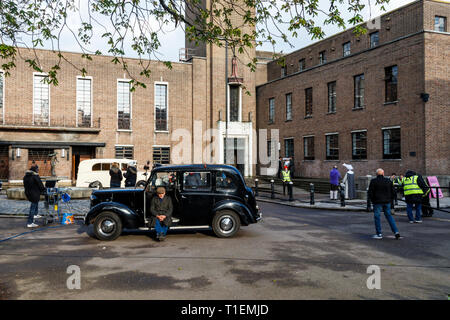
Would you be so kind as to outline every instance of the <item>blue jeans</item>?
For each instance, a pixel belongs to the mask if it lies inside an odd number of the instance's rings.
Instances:
[[[413,206],[415,206],[416,212],[415,220],[418,221],[422,220],[421,217],[421,210],[422,204],[420,203],[409,203],[405,204],[407,205],[406,209],[409,221],[414,221],[413,210]]]
[[[157,219],[156,218],[155,229],[157,234],[163,234],[165,236],[168,230],[168,227],[161,224],[159,220]]]
[[[34,222],[34,216],[38,214],[38,202],[31,202],[28,218],[28,219],[27,223],[30,224]]]
[[[387,204],[373,204],[374,213],[374,217],[376,232],[376,234],[382,234],[381,226],[381,222],[380,215],[382,209],[388,222],[393,233],[398,233],[398,229],[397,229],[395,221],[391,214],[390,205],[389,203]]]

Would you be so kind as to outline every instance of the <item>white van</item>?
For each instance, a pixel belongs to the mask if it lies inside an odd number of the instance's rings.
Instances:
[[[128,163],[136,160],[124,159],[90,159],[88,160],[84,160],[80,162],[78,170],[78,174],[76,183],[76,187],[81,187],[100,188],[110,187],[110,176],[109,171],[113,162],[118,163],[123,175],[127,171]],[[147,179],[145,173],[137,171],[136,185],[138,186]],[[121,182],[121,187],[125,187],[125,176]]]

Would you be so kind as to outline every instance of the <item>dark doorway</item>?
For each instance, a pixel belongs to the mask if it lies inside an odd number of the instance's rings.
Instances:
[[[73,184],[77,183],[76,182],[78,172],[78,168],[81,161],[85,160],[94,159],[95,157],[95,147],[74,146],[73,148],[72,146],[72,174],[71,179]]]
[[[9,151],[9,146],[5,146],[4,145],[0,146],[0,180],[8,180],[9,176],[9,156],[8,149]]]
[[[231,165],[236,167],[240,171],[243,176],[245,175],[245,138],[228,138],[224,138],[224,160],[225,164]]]

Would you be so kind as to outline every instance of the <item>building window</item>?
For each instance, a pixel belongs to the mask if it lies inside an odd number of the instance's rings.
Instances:
[[[326,160],[338,160],[339,158],[339,151],[338,138],[338,134],[330,134],[326,135]]]
[[[308,137],[304,137],[303,139],[304,145],[304,160],[314,160],[314,137],[312,136]]]
[[[323,64],[326,63],[326,53],[327,52],[323,51],[319,53],[319,64]]]
[[[269,123],[273,123],[274,122],[275,110],[275,100],[274,98],[270,98],[269,101]]]
[[[130,81],[117,81],[117,95],[118,129],[120,130],[131,130],[131,102]]]
[[[299,70],[300,72],[306,69],[306,63],[305,59],[300,59],[299,62]]]
[[[378,46],[379,42],[379,32],[374,32],[370,34],[370,48],[372,48]]]
[[[294,157],[294,139],[292,138],[287,138],[289,139],[284,139],[285,145],[285,157]]]
[[[349,42],[347,42],[343,44],[343,55],[344,57],[347,56],[351,54],[351,43]]]
[[[360,75],[354,76],[354,109],[364,108],[364,73]]]
[[[286,120],[292,120],[292,94],[290,93],[288,94],[286,94]]]
[[[435,16],[434,30],[437,31],[442,32],[446,32],[446,17],[440,16]]]
[[[167,88],[167,84],[155,84],[155,131],[168,131],[168,109]]]
[[[92,118],[91,93],[92,88],[91,83],[91,79],[87,78],[77,78],[76,100],[77,116],[77,127],[90,127]]]
[[[120,159],[133,159],[133,153],[134,147],[132,146],[115,146],[115,158]]]
[[[309,88],[305,89],[305,117],[309,117],[312,116],[313,110],[313,93],[312,88]]]
[[[281,77],[285,77],[287,74],[287,66],[282,66],[281,69]]]
[[[49,91],[48,76],[35,74],[33,81],[33,117],[35,125],[49,125],[50,115],[49,116],[50,109],[49,96],[50,98]]]
[[[393,102],[397,101],[397,94],[398,74],[398,70],[397,66],[390,66],[392,67],[385,68],[385,102]]]
[[[3,123],[4,121],[4,76],[3,72],[0,72],[0,123]]]
[[[170,147],[153,147],[153,163],[156,164],[156,163],[163,164],[169,164],[170,162]]]
[[[270,158],[272,154],[272,142],[273,141],[269,140],[267,142],[267,157]]]
[[[240,91],[241,89],[239,85],[231,85],[229,95],[230,93],[230,112],[229,110],[230,120],[228,120],[232,122],[236,122],[240,121]]]
[[[42,176],[51,176],[52,172],[51,165],[51,161],[52,157],[51,155],[55,153],[55,149],[49,149],[43,148],[31,149],[32,148],[28,149],[28,161],[27,168],[30,168],[32,164],[38,165],[39,169],[39,175]]]
[[[355,160],[362,160],[367,159],[367,131],[359,131],[357,132],[352,132],[352,159]]]
[[[329,113],[333,113],[336,112],[336,83],[335,81],[333,82],[328,83],[328,111]]]
[[[401,139],[400,128],[393,128],[389,129],[382,129],[383,141],[383,159],[401,159]]]

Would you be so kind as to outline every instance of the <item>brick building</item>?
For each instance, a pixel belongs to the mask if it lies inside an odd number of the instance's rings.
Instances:
[[[0,179],[19,182],[33,160],[41,166],[41,176],[49,176],[51,155],[57,153],[56,175],[68,183],[76,180],[78,162],[91,158],[134,158],[140,170],[147,161],[163,163],[235,163],[245,175],[274,174],[273,170],[256,165],[258,146],[264,145],[266,141],[257,142],[256,129],[268,129],[270,142],[270,129],[279,129],[280,156],[295,156],[297,176],[326,177],[331,166],[340,163],[352,163],[357,175],[365,175],[382,166],[388,172],[402,172],[411,167],[424,174],[445,175],[449,173],[449,69],[450,43],[448,20],[450,16],[450,4],[439,1],[420,0],[383,15],[379,20],[371,21],[368,34],[356,37],[348,30],[286,55],[286,67],[282,69],[267,53],[249,50],[233,61],[231,50],[211,44],[195,45],[186,40],[184,58],[169,70],[162,62],[150,61],[152,72],[150,78],[137,77],[148,86],[129,92],[129,76],[107,56],[93,56],[91,61],[82,58],[80,53],[66,53],[66,57],[75,65],[88,71],[85,78],[67,62],[62,63],[57,86],[49,86],[41,81],[47,75],[35,73],[21,58],[16,60],[16,67],[8,78],[0,69]],[[55,64],[59,57],[49,50],[36,50],[44,70]],[[132,74],[140,73],[139,59],[125,59]],[[252,72],[245,66],[256,55],[259,60],[256,72]],[[212,142],[219,146],[214,152],[204,151]],[[29,57],[35,53],[20,48],[22,57]],[[270,144],[275,154],[279,143],[275,141]],[[226,141],[230,152],[224,152]],[[209,129],[218,129],[210,135]],[[204,0],[203,6],[212,5]],[[180,146],[185,147],[180,155]]]
[[[350,29],[286,55],[284,67],[275,61],[267,63],[267,82],[257,86],[257,123],[259,129],[269,129],[267,145],[277,152],[277,141],[270,142],[270,129],[279,129],[279,156],[294,156],[297,176],[310,177],[327,177],[332,166],[345,163],[353,164],[357,176],[372,174],[379,167],[383,167],[388,175],[392,172],[403,173],[410,168],[426,175],[449,175],[450,89],[450,35],[449,30],[450,6],[449,2],[421,0],[409,4],[367,23],[368,33],[357,37]],[[260,174],[274,174],[274,170],[261,165]]]

